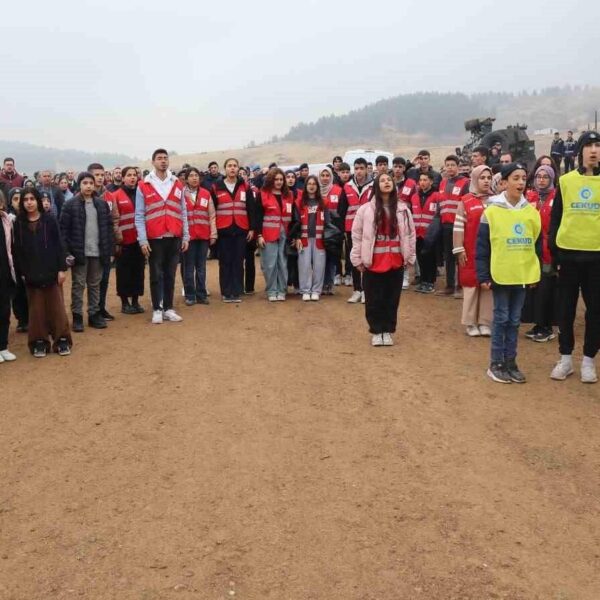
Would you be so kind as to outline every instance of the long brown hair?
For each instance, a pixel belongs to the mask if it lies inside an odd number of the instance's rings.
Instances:
[[[262,189],[268,192],[272,192],[274,185],[274,180],[277,175],[281,175],[283,179],[283,187],[281,188],[281,192],[282,196],[287,196],[289,193],[289,189],[286,182],[286,178],[285,174],[282,169],[275,167],[269,170],[265,177]]]
[[[387,174],[383,174],[376,177],[373,184],[372,195],[375,199],[375,229],[377,232],[384,219],[385,214],[381,189],[380,186],[380,178],[383,176],[392,177]],[[398,200],[396,186],[393,185],[392,190],[389,194],[389,238],[395,238],[398,234],[398,229],[397,210]]]
[[[325,204],[320,191],[320,184],[317,176],[313,175],[309,175],[306,179],[304,186],[304,189],[302,193],[302,205],[303,207],[307,206],[307,197],[308,199],[307,186],[308,182],[312,180],[316,183],[316,187],[315,198],[318,202],[318,207],[321,211],[325,209]]]

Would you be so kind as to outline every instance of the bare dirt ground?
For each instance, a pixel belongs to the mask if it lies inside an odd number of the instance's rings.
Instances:
[[[484,600],[488,599],[593,600],[600,598],[600,386],[583,386],[576,377],[560,384],[547,378],[557,352],[556,342],[540,346],[521,338],[521,363],[530,380],[525,386],[494,384],[485,377],[489,341],[466,338],[459,323],[460,301],[403,293],[396,347],[371,349],[361,306],[347,305],[348,287],[315,305],[294,299],[271,305],[258,295],[237,306],[218,303],[215,262],[210,262],[211,306],[179,307],[185,322],[151,327],[148,316],[119,316],[108,330],[79,333],[72,357],[36,360],[26,354],[24,337],[13,335],[10,343],[20,360],[0,366],[0,453],[0,596],[1,600],[105,599],[132,600],[333,600]]]

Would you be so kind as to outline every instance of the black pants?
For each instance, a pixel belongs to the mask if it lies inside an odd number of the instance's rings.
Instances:
[[[591,358],[595,357],[600,347],[600,260],[585,262],[563,262],[560,267],[558,278],[559,326],[559,350],[562,355],[571,355],[574,348],[574,329],[573,329],[580,289],[586,307],[585,316],[584,355]]]
[[[10,322],[11,308],[11,301],[14,289],[12,280],[2,279],[0,282],[0,350],[6,350],[8,345],[8,335]]]
[[[143,296],[144,292],[144,282],[145,260],[139,245],[136,241],[135,243],[122,246],[120,255],[116,260],[116,280],[117,294],[122,298]]]
[[[431,249],[425,253],[424,248],[424,238],[418,238],[416,242],[416,250],[420,273],[420,282],[434,284],[436,280],[437,270],[437,263],[435,250]]]
[[[103,269],[102,278],[100,284],[100,292],[99,307],[101,310],[105,310],[106,306],[107,291],[108,291],[111,267],[110,260],[107,264],[103,265]]]
[[[545,330],[551,330],[553,325],[556,321],[555,313],[556,315],[557,275],[543,274],[541,279],[534,291],[533,304],[533,321],[536,326]]]
[[[452,252],[453,248],[453,223],[442,223],[442,230],[443,256],[444,259],[446,276],[446,287],[454,289],[456,280],[456,264],[455,257]]]
[[[162,304],[162,310],[168,310],[173,308],[173,301],[175,280],[181,248],[181,238],[174,237],[151,240],[149,242],[151,250],[149,259],[151,295],[153,310],[161,310],[161,302]]]
[[[246,252],[246,233],[236,233],[232,235],[219,236],[218,243],[219,279],[221,293],[223,297],[240,297],[243,290],[243,269]]]
[[[404,269],[396,269],[383,273],[376,273],[368,270],[363,273],[363,282],[365,297],[365,313],[371,334],[392,333],[396,332],[397,316],[403,281]]]
[[[565,173],[567,173],[574,169],[574,156],[565,156],[564,159],[564,169]]]
[[[292,286],[296,289],[299,289],[299,277],[298,262],[298,258],[297,254],[292,254],[287,256],[288,280],[288,286]]]
[[[563,156],[559,154],[551,154],[551,157],[555,162],[558,170],[558,174],[560,174],[561,164]]]
[[[255,254],[257,247],[257,243],[255,239],[246,243],[244,262],[244,288],[245,292],[251,292],[255,291],[256,268],[255,267]]]
[[[350,253],[352,249],[352,238],[351,233],[345,232],[346,250],[346,274],[352,273],[353,287],[354,291],[363,291],[362,273],[355,268],[352,264],[350,260]]]
[[[12,303],[13,312],[17,320],[19,325],[27,326],[29,319],[29,315],[27,294],[25,285],[22,279],[17,275],[18,279]]]

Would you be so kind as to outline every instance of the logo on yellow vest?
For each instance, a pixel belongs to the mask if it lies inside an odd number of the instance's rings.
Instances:
[[[527,237],[523,235],[525,232],[525,226],[521,223],[515,223],[512,229],[515,237],[507,237],[506,241],[508,246],[513,249],[517,249],[519,247],[528,246],[532,244],[534,240],[530,237]]]

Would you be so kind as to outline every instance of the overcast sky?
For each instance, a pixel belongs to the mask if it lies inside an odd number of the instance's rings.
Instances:
[[[287,131],[291,125],[332,113],[339,114],[385,97],[418,91],[511,91],[567,84],[600,84],[599,2],[580,0],[564,2],[497,0],[407,2],[399,0],[274,1],[268,0],[205,2],[201,0],[83,0],[76,2],[60,0],[18,0],[3,8],[0,20],[0,57],[3,77],[0,98],[0,138],[89,151],[117,151],[145,157],[158,145],[180,153],[240,147]]]

